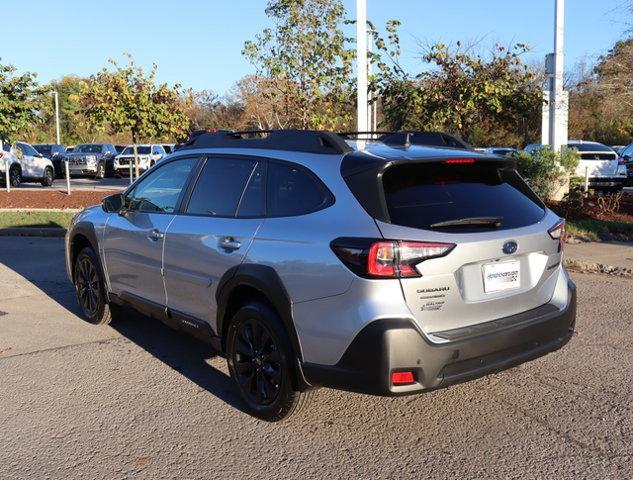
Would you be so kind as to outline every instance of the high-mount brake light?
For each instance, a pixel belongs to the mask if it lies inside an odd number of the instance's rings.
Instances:
[[[476,160],[472,158],[451,158],[453,159],[448,159],[443,161],[442,163],[447,164],[472,164],[476,162]]]
[[[447,255],[456,245],[451,243],[400,241],[374,241],[370,239],[345,238],[332,241],[332,249],[350,270],[362,277],[382,279],[420,277],[416,265],[426,260]]]
[[[564,248],[567,236],[565,220],[561,220],[556,223],[553,227],[548,230],[549,235],[555,240],[558,240],[559,243],[558,252],[561,252]]]

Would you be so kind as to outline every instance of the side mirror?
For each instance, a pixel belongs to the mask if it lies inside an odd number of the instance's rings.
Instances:
[[[42,158],[44,157],[43,154],[42,154],[38,152],[35,156],[38,158]]]
[[[115,194],[105,197],[102,201],[102,208],[105,212],[110,213],[120,212],[123,205],[123,194]]]

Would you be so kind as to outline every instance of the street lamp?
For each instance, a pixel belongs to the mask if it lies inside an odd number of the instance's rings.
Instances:
[[[60,135],[60,130],[59,109],[58,92],[55,90],[52,92],[54,96],[55,110],[56,132],[56,143],[61,146]]]
[[[368,124],[368,76],[367,53],[367,11],[366,0],[357,0],[356,5],[356,42],[357,94],[357,131],[366,131]]]

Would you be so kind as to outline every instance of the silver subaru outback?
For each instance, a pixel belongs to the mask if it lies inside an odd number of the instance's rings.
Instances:
[[[288,131],[262,132],[215,132],[198,135],[137,180],[122,194],[112,196],[76,215],[66,237],[67,268],[86,321],[103,325],[124,315],[126,305],[208,342],[225,356],[237,391],[251,414],[269,421],[283,420],[305,404],[316,387],[322,386],[378,395],[407,395],[435,389],[511,367],[562,347],[572,336],[576,313],[575,287],[562,264],[565,222],[551,212],[518,175],[511,158],[483,155],[425,133],[394,133],[369,141],[353,141],[329,132]]]

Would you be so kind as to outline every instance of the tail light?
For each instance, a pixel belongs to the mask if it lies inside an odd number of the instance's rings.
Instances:
[[[420,276],[415,266],[426,260],[447,255],[456,245],[451,243],[396,241],[377,241],[372,239],[344,238],[332,242],[332,249],[348,268],[361,277],[370,278],[404,278]]]
[[[548,230],[549,235],[555,240],[559,241],[558,253],[563,250],[566,240],[567,236],[565,225],[565,220],[561,220],[556,223],[553,227]]]
[[[627,163],[625,159],[621,157],[618,157],[618,165],[626,165],[626,163]]]

